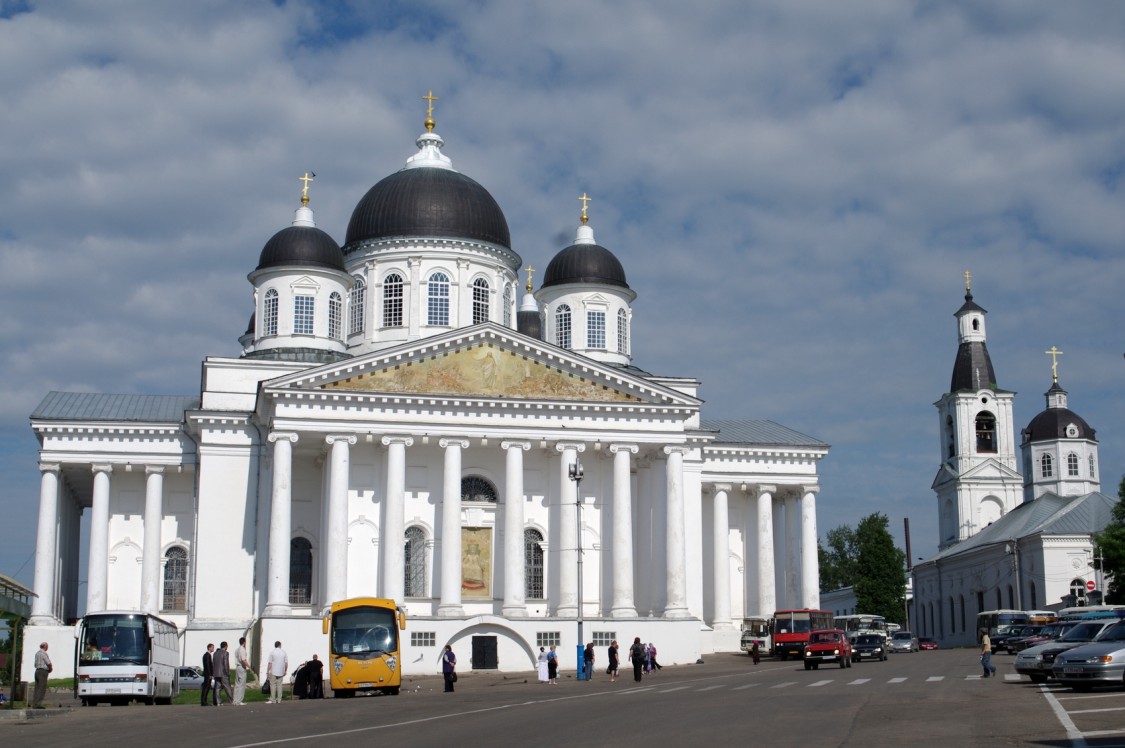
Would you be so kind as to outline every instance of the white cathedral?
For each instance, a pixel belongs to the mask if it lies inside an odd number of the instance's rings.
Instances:
[[[932,485],[937,497],[940,536],[938,554],[913,567],[913,600],[909,622],[916,634],[935,638],[941,646],[974,646],[977,613],[999,609],[1055,609],[1098,601],[1106,583],[1093,565],[1093,535],[1109,524],[1117,498],[1101,494],[1096,434],[1083,418],[1068,408],[1068,394],[1058,383],[1058,356],[1063,353],[1052,346],[1052,383],[1046,394],[1046,406],[1020,433],[1018,465],[1013,412],[1014,392],[999,388],[986,343],[985,310],[974,301],[967,273],[965,301],[956,313],[959,342],[949,390],[938,402],[941,463]]]
[[[423,133],[405,167],[375,184],[355,206],[342,247],[313,222],[307,174],[295,221],[267,241],[249,278],[255,308],[237,356],[204,358],[200,395],[163,396],[50,392],[31,415],[41,474],[30,641],[50,641],[58,652],[73,652],[74,619],[84,611],[135,610],[157,613],[179,626],[184,662],[196,663],[206,644],[247,636],[258,664],[277,638],[296,662],[328,652],[318,617],[331,602],[360,595],[393,598],[408,612],[402,667],[407,675],[439,671],[438,654],[447,643],[474,669],[532,670],[540,646],[557,643],[571,669],[581,620],[587,641],[654,640],[667,663],[693,662],[708,652],[737,650],[740,620],[784,607],[819,607],[816,507],[817,467],[829,445],[768,420],[704,420],[697,378],[652,374],[634,365],[632,303],[636,296],[617,257],[595,241],[584,201],[574,243],[553,255],[534,294],[529,267],[526,293],[518,301],[523,261],[511,245],[506,216],[483,186],[454,169],[433,126],[432,99]],[[88,556],[79,559],[80,525],[88,521]],[[54,673],[65,677],[73,664],[60,655]]]

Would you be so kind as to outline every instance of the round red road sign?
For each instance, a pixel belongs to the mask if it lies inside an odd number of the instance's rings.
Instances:
[[[1092,579],[1086,582],[1086,587],[1088,591],[1093,591],[1095,588],[1095,583]]]

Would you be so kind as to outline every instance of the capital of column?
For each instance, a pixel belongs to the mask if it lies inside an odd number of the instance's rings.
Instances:
[[[820,485],[804,485],[800,487],[803,494],[818,494],[820,490]]]
[[[51,473],[59,474],[61,471],[61,466],[56,463],[44,463],[40,462],[38,467],[41,472],[46,473],[50,472]]]
[[[634,444],[619,444],[615,443],[609,445],[609,451],[614,454],[621,452],[627,452],[631,454],[636,454],[640,451],[638,445]]]
[[[505,440],[500,443],[501,448],[505,451],[512,449],[521,449],[525,451],[529,450],[531,447],[531,441],[519,441]]]
[[[272,443],[284,440],[295,444],[298,440],[298,434],[295,432],[286,432],[274,431],[269,434],[268,441]]]
[[[732,484],[726,483],[716,483],[711,485],[711,490],[712,494],[716,494],[720,492],[724,492],[728,493],[734,490]]]
[[[401,445],[405,447],[409,447],[413,445],[414,441],[413,437],[407,436],[382,436],[381,441],[382,445],[386,446],[397,445]]]
[[[355,445],[357,442],[357,438],[355,434],[330,434],[325,437],[326,444],[331,445],[337,442],[343,442],[349,445]]]
[[[562,453],[569,449],[572,449],[579,453],[584,452],[586,445],[582,442],[563,442],[561,441],[556,443],[555,448],[557,452]]]
[[[113,465],[109,464],[95,464],[90,466],[93,473],[104,473],[109,474],[113,472]]]
[[[165,473],[165,466],[159,465],[146,465],[145,470],[146,475],[161,474]]]
[[[684,455],[691,450],[687,445],[668,445],[662,448],[663,453],[667,455],[677,454]]]
[[[770,494],[772,495],[777,493],[777,485],[761,484],[756,485],[756,493],[759,497],[764,494]]]
[[[460,438],[443,438],[439,440],[439,445],[443,450],[452,447],[458,447],[462,449],[467,449],[469,446],[469,440]],[[384,444],[387,444],[385,436],[384,440]],[[405,445],[410,447],[410,444]]]

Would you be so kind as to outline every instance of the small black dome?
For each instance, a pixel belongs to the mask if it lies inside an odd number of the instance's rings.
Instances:
[[[997,389],[996,379],[988,351],[984,341],[962,342],[959,346],[951,379],[950,392],[957,392],[966,390]]]
[[[596,244],[574,244],[562,250],[550,261],[543,277],[542,287],[572,283],[590,283],[617,286],[629,289],[624,270],[619,260],[606,248]]]
[[[529,337],[542,340],[542,329],[541,318],[539,312],[534,310],[521,310],[517,312],[517,331]]]
[[[447,169],[430,167],[419,167],[400,170],[380,181],[367,192],[354,209],[347,231],[345,245],[349,247],[356,243],[380,238],[431,236],[478,240],[511,249],[508,224],[497,202],[480,184],[461,173]]]
[[[312,226],[290,226],[276,233],[266,244],[261,253],[257,269],[285,266],[316,266],[345,271],[343,255],[339,246],[326,232]]]
[[[1045,441],[1052,441],[1058,439],[1080,439],[1095,440],[1095,432],[1083,418],[1066,408],[1048,408],[1036,416],[1022,432],[1025,443]],[[1067,434],[1067,427],[1073,424],[1076,430],[1073,435]]]

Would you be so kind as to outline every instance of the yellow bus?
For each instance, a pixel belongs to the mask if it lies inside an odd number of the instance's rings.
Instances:
[[[391,599],[359,597],[333,603],[322,621],[323,634],[329,635],[329,681],[335,698],[352,697],[358,692],[379,693],[399,695],[401,680],[401,647],[399,631],[406,628],[405,612]]]

